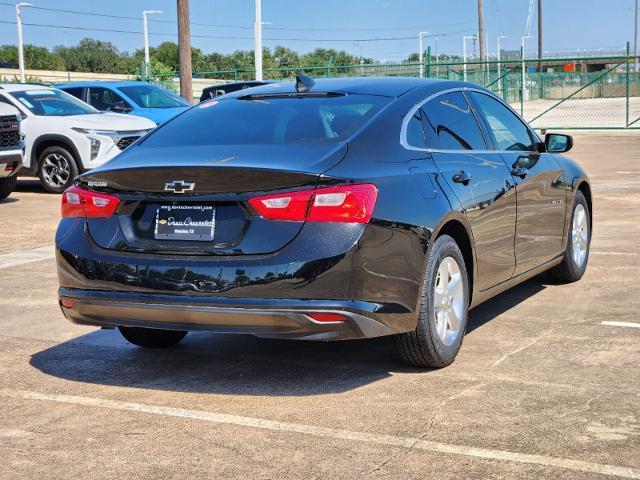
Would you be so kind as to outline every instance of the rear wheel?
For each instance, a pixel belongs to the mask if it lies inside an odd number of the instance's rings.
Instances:
[[[432,248],[425,275],[421,304],[416,330],[394,336],[395,349],[403,361],[415,366],[439,368],[449,365],[453,362],[461,346],[467,322],[469,299],[469,283],[463,256],[456,242],[449,235],[443,235],[437,239]]]
[[[146,328],[120,326],[118,328],[123,337],[132,344],[143,347],[150,348],[165,348],[173,346],[177,344],[185,337],[188,332],[184,331],[166,330]]]
[[[590,213],[588,204],[582,192],[578,191],[575,196],[573,206],[572,215],[566,252],[562,262],[548,271],[549,277],[554,281],[562,283],[568,283],[577,281],[582,277],[586,269],[588,261],[590,244]]]
[[[9,196],[14,190],[17,183],[17,175],[13,175],[13,176],[0,179],[0,200],[3,200]]]
[[[53,146],[45,149],[41,154],[39,158],[37,173],[43,187],[47,191],[53,193],[61,193],[72,185],[74,179],[79,173],[77,165],[75,160],[70,152],[61,146]]]

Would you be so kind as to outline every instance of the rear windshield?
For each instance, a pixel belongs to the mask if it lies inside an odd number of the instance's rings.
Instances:
[[[250,100],[233,98],[208,101],[199,105],[160,128],[146,139],[144,144],[151,147],[190,145],[282,144],[299,143],[324,143],[340,141],[354,132],[378,111],[391,101],[391,98],[360,95],[344,95],[329,97],[287,97],[254,99]]]

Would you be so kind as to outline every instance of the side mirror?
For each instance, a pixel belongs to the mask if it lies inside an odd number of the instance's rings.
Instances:
[[[569,151],[573,146],[573,138],[569,135],[551,133],[545,135],[545,143],[547,152],[552,153],[563,153]]]
[[[132,108],[124,102],[120,101],[112,105],[109,109],[110,110],[116,113],[127,113],[133,110],[132,109]]]

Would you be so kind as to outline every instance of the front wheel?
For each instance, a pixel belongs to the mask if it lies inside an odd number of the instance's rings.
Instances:
[[[574,198],[571,222],[571,227],[564,257],[561,263],[548,271],[549,277],[554,281],[562,283],[568,283],[578,281],[583,275],[587,266],[589,254],[591,235],[590,229],[591,225],[589,206],[582,192],[578,190]]]
[[[462,344],[467,321],[469,301],[469,282],[463,256],[456,242],[449,235],[443,235],[435,241],[432,247],[426,271],[418,320],[415,331],[395,335],[394,346],[401,359],[409,364],[422,367],[440,368],[452,364]]]
[[[0,179],[0,200],[3,200],[9,196],[14,190],[17,183],[17,175],[13,175],[13,176]]]
[[[37,174],[43,187],[46,191],[53,193],[61,193],[72,185],[74,179],[79,173],[77,165],[75,160],[71,153],[61,146],[53,146],[45,149],[41,154],[39,158]]]
[[[184,331],[166,330],[146,328],[120,326],[118,328],[123,337],[132,344],[147,348],[167,348],[176,345],[185,337],[188,332]]]

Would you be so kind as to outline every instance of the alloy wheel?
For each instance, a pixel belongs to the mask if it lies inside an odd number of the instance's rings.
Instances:
[[[45,157],[42,169],[42,177],[46,183],[55,188],[60,188],[66,185],[71,174],[71,167],[68,160],[65,157],[58,153],[51,153]]]
[[[589,242],[589,236],[587,214],[583,205],[579,203],[576,206],[573,214],[572,229],[572,253],[575,266],[582,267],[586,259]]]
[[[460,268],[456,260],[451,257],[446,257],[441,261],[437,271],[434,293],[434,299],[435,321],[437,334],[441,341],[446,345],[452,345],[457,339],[460,334],[462,320],[464,313],[464,298],[463,285]]]

